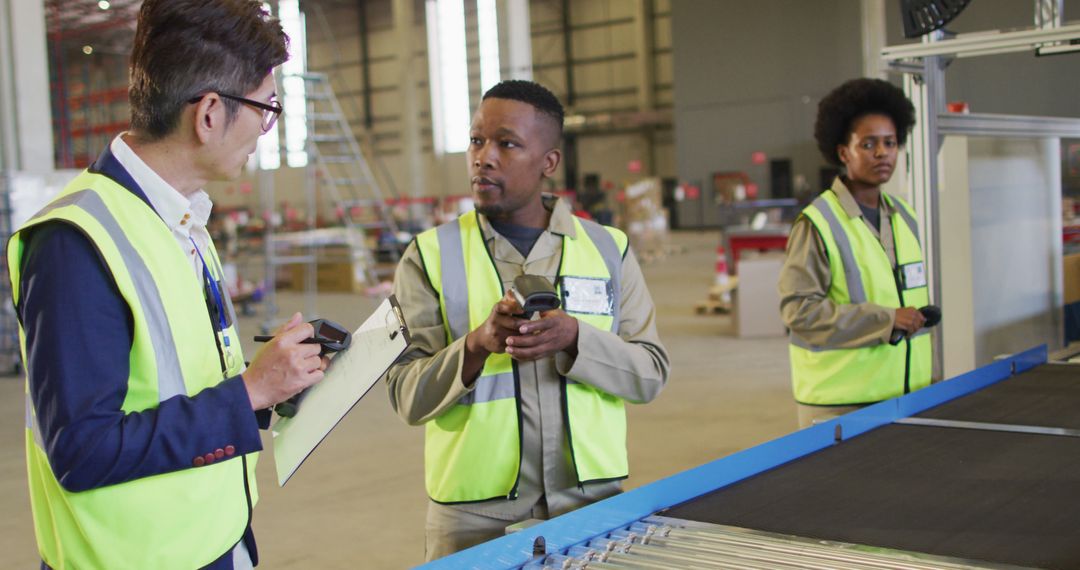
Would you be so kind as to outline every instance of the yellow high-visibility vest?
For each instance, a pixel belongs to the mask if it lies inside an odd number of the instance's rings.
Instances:
[[[824,242],[830,262],[831,280],[828,298],[836,304],[872,303],[891,308],[925,306],[930,301],[925,279],[905,285],[900,274],[925,275],[917,225],[911,208],[898,198],[882,193],[882,199],[892,206],[895,213],[890,217],[895,245],[897,268],[895,272],[880,242],[860,218],[851,218],[845,212],[836,194],[830,190],[823,193],[801,213],[812,222]],[[884,343],[855,349],[827,349],[807,345],[791,334],[789,348],[795,399],[800,403],[818,405],[850,405],[871,403],[898,396],[929,385],[931,377],[931,343],[928,331],[924,328],[918,335],[895,346]]]
[[[125,413],[144,411],[175,395],[192,396],[242,371],[245,361],[238,341],[222,348],[228,370],[223,373],[213,326],[205,306],[202,280],[195,275],[171,231],[142,199],[106,176],[86,171],[70,183],[62,193],[14,234],[8,246],[8,262],[14,301],[18,303],[26,230],[46,222],[59,221],[73,225],[88,237],[102,257],[133,316],[133,336],[129,364],[128,388],[122,408]],[[255,470],[257,452],[207,465],[80,492],[65,491],[51,469],[29,394],[28,378],[25,437],[32,511],[39,552],[44,562],[53,568],[164,569],[191,569],[211,563],[240,542],[249,522],[250,509],[257,501]],[[206,263],[221,267],[214,247],[205,252]],[[26,359],[25,331],[19,328],[24,363]],[[234,324],[226,332],[234,342],[239,339]]]
[[[440,416],[426,423],[425,460],[426,489],[431,499],[441,503],[477,502],[497,498],[516,498],[521,458],[521,425],[516,364],[509,354],[490,354],[475,384],[475,389]],[[428,277],[439,298],[448,343],[462,337],[482,324],[503,294],[501,278],[488,251],[474,211],[456,220],[418,235],[417,242]],[[564,420],[579,484],[626,478],[628,474],[624,400],[571,378],[563,378],[566,406]],[[592,313],[566,311],[579,320],[601,329],[617,332],[621,262],[629,242],[623,232],[575,217],[576,237],[564,236],[557,289],[564,300],[572,287],[594,287],[607,292],[610,305]]]

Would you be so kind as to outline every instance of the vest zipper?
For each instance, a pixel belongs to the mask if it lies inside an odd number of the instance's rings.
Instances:
[[[511,360],[515,386],[515,404],[517,420],[519,461],[514,483],[506,496],[506,500],[514,500],[518,498],[518,488],[520,483],[521,469],[523,458],[523,425],[521,405],[521,392],[518,362]],[[500,284],[503,282],[498,267],[488,243],[487,237],[484,233],[478,218],[474,218],[476,229],[479,234],[484,247],[482,248],[487,255],[497,279]]]
[[[905,306],[903,290],[899,272],[901,267],[897,245],[898,241],[896,221],[890,215],[890,224],[894,239],[893,247],[896,266],[893,270],[894,276],[894,282],[896,286],[899,300],[900,308]],[[905,364],[904,373],[903,394],[910,394],[910,371],[911,349],[911,338],[905,334],[904,342],[905,344]]]
[[[577,487],[584,493],[584,482],[581,480],[574,449],[571,425],[569,419],[568,395],[567,382],[566,377],[559,375],[562,395],[562,402],[563,420],[572,464],[575,471],[575,478],[577,481]]]

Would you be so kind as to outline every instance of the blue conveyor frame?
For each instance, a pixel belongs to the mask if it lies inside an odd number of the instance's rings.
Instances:
[[[559,552],[630,524],[664,509],[687,501],[813,453],[872,430],[984,388],[1047,362],[1048,354],[1046,344],[1013,355],[954,378],[906,395],[879,403],[710,462],[579,509],[510,535],[484,543],[419,567],[425,570],[461,569],[490,570],[515,569],[531,561],[534,538],[545,537],[548,553]]]

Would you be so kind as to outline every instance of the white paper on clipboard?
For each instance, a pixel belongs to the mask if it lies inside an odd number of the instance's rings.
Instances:
[[[395,298],[391,294],[352,335],[351,346],[334,356],[323,380],[309,389],[294,417],[281,419],[272,426],[274,458],[279,485],[283,486],[312,452],[356,404],[379,380],[409,345],[409,337],[400,308]]]

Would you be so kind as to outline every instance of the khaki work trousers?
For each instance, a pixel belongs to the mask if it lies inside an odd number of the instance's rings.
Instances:
[[[448,506],[429,501],[429,508],[427,513],[425,551],[426,561],[431,561],[499,537],[504,535],[506,527],[520,521],[492,517],[468,512]],[[545,501],[541,498],[524,519],[547,519],[549,516]]]

